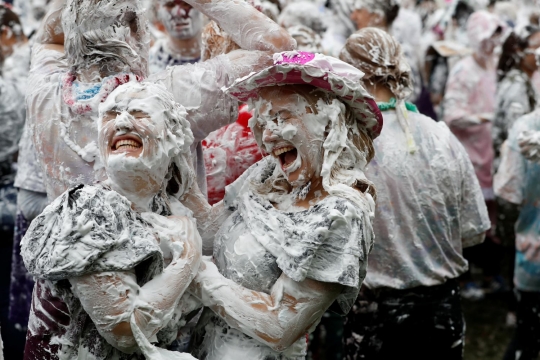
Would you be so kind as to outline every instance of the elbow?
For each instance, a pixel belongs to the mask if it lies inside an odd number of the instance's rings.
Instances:
[[[306,331],[299,334],[290,334],[293,332],[286,329],[280,329],[279,333],[276,333],[271,336],[266,334],[258,334],[261,339],[265,342],[268,347],[270,347],[273,351],[281,353],[284,352],[296,343],[301,337],[305,336]]]
[[[295,337],[285,336],[285,335],[281,337],[278,341],[270,345],[270,347],[273,351],[281,353],[284,352],[292,346],[301,338],[306,335],[304,334],[299,334],[301,335]]]
[[[119,350],[125,353],[130,354],[134,353],[138,349],[138,345],[136,341],[132,331],[131,326],[128,322],[122,322],[117,325],[110,331],[101,334],[110,345]]]

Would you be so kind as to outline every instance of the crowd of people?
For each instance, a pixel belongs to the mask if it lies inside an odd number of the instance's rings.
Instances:
[[[0,229],[2,233],[0,269],[0,360],[157,360],[206,359],[210,360],[391,359],[462,359],[467,352],[462,300],[476,301],[493,292],[509,293],[506,324],[516,329],[504,355],[504,360],[538,360],[540,354],[540,3],[535,0],[14,0],[0,4]]]

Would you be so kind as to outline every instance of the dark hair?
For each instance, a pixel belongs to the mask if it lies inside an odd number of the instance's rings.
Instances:
[[[22,26],[18,15],[12,11],[9,7],[4,4],[0,4],[0,27],[7,27],[13,30],[15,36],[20,36],[23,34],[22,30]]]
[[[15,37],[19,37],[23,35],[22,26],[18,15],[13,12],[9,7],[4,4],[0,4],[0,29],[5,27],[11,29]],[[0,52],[0,64],[2,64],[4,60],[4,55]]]
[[[466,23],[471,14],[474,13],[474,9],[469,5],[461,0],[459,0],[452,15],[452,18],[456,20],[459,26],[465,26]]]
[[[398,16],[400,10],[400,6],[399,3],[397,3],[390,6],[386,9],[385,10],[385,14],[386,22],[388,27],[391,27],[393,23]]]
[[[529,45],[529,41],[532,36],[540,31],[540,28],[530,25],[525,27],[521,36],[514,32],[509,35],[502,46],[502,53],[498,65],[498,80],[501,81],[508,73],[510,71],[519,67],[522,59],[522,53]]]

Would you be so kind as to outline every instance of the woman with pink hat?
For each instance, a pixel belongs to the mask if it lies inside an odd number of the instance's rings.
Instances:
[[[339,60],[319,54],[297,51],[275,54],[273,66],[236,81],[226,92],[241,101],[248,101],[255,112],[249,124],[261,149],[270,155],[254,165],[234,183],[228,187],[223,201],[210,208],[201,195],[189,193],[183,202],[195,211],[203,241],[203,252],[213,249],[213,261],[206,260],[191,286],[191,292],[207,307],[199,323],[193,355],[201,359],[235,359],[239,354],[248,359],[304,359],[306,352],[306,336],[319,322],[325,311],[334,304],[336,310],[346,314],[353,304],[366,273],[367,258],[373,244],[372,218],[374,211],[374,186],[365,178],[364,170],[373,156],[373,140],[382,129],[382,117],[375,103],[361,84],[362,72]]]

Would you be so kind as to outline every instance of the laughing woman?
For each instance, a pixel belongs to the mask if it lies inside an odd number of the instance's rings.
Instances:
[[[34,220],[22,242],[22,254],[26,267],[33,276],[46,281],[46,286],[35,287],[26,348],[25,359],[88,359],[97,360],[174,359],[191,359],[188,354],[168,353],[151,345],[150,340],[164,347],[174,340],[182,323],[180,300],[198,268],[201,257],[201,241],[189,211],[174,198],[182,194],[194,183],[194,173],[188,165],[190,148],[193,138],[184,109],[173,101],[172,97],[162,86],[130,82],[117,88],[100,107],[99,138],[100,152],[109,180],[93,185],[79,185],[68,190],[50,205]],[[59,297],[67,305],[49,300]],[[43,314],[62,314],[57,318],[51,318]],[[46,311],[60,305],[59,312]]]
[[[249,124],[262,151],[271,155],[254,165],[227,189],[224,200],[211,208],[198,196],[188,192],[185,204],[194,211],[208,251],[213,246],[214,262],[205,261],[190,289],[207,307],[198,326],[202,336],[196,342],[194,355],[201,359],[236,359],[239,354],[248,359],[303,359],[306,354],[306,335],[316,327],[325,311],[336,302],[335,310],[347,313],[355,299],[366,272],[367,258],[373,243],[372,220],[375,190],[363,173],[373,154],[372,139],[381,131],[382,119],[376,105],[361,85],[362,73],[337,59],[305,52],[275,54],[273,66],[236,82],[227,92],[241,101],[249,101],[256,112]]]

